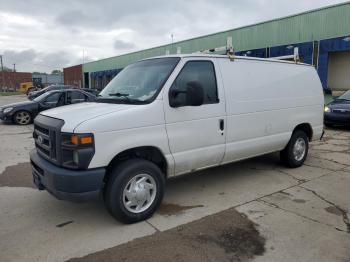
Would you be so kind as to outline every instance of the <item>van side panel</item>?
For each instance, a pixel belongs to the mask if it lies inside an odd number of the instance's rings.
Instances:
[[[323,129],[323,114],[324,98],[320,81],[314,68],[310,66],[299,65],[284,63],[238,59],[231,61],[227,59],[219,59],[221,72],[226,95],[227,126],[226,133],[226,152],[223,163],[230,162],[271,152],[282,150],[288,142],[294,129],[298,124],[309,123],[312,127],[314,134],[313,138],[319,138]]]

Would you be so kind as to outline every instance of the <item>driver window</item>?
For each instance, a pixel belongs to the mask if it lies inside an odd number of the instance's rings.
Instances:
[[[176,79],[171,86],[170,90],[175,89],[179,91],[185,91],[187,87],[188,83],[193,81],[197,82],[202,86],[204,93],[204,104],[211,104],[219,102],[217,90],[216,78],[213,63],[210,61],[191,61],[186,63],[179,74]],[[176,98],[180,104],[186,104],[186,93],[179,93]]]
[[[67,95],[67,103],[69,104],[73,104],[77,103],[84,102],[88,99],[87,98],[83,93],[76,91],[69,91]]]
[[[48,96],[45,100],[45,104],[52,106],[56,106],[60,100],[61,97],[63,97],[61,92],[58,92]]]

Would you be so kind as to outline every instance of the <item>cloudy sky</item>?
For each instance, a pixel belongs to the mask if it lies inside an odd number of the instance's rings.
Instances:
[[[129,1],[115,0],[62,0],[56,1],[34,0],[0,0],[0,52],[3,56],[5,65],[12,68],[15,62],[17,71],[41,71],[50,72],[54,69],[61,69],[66,66],[78,64],[83,62],[83,52],[86,61],[94,60],[165,44],[171,42],[171,34],[174,34],[174,42],[186,39],[292,14],[324,6],[344,2],[337,0],[215,0],[170,0],[133,0]]]

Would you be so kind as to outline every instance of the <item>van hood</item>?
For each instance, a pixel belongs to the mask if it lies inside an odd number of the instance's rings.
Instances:
[[[121,104],[103,103],[89,102],[85,102],[87,103],[82,103],[71,105],[64,106],[44,111],[39,114],[41,114],[50,117],[64,120],[65,124],[62,128],[62,131],[67,132],[73,132],[76,127],[83,122],[104,115],[120,111],[129,110],[140,105]]]

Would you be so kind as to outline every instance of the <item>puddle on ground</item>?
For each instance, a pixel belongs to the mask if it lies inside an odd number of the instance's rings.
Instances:
[[[162,203],[160,207],[157,212],[162,215],[171,216],[171,215],[175,215],[181,213],[186,210],[196,208],[203,207],[203,205],[184,206],[168,203]]]
[[[0,187],[8,186],[9,187],[26,187],[35,188],[31,171],[31,166],[29,162],[27,163],[20,163],[16,165],[6,167],[6,169],[0,175]]]
[[[325,208],[326,211],[330,213],[335,215],[342,216],[343,214],[339,209],[333,206],[328,206],[330,207]]]
[[[255,257],[261,255],[265,252],[265,238],[261,236],[256,228],[256,225],[245,216],[239,213],[234,209],[229,209],[180,226],[175,228],[153,234],[149,236],[138,238],[124,244],[97,252],[84,257],[68,260],[72,262],[119,261],[129,262],[138,261],[153,262],[160,262],[167,261],[171,262],[186,261],[199,261],[203,262],[222,261],[250,261]]]

